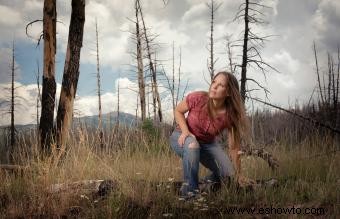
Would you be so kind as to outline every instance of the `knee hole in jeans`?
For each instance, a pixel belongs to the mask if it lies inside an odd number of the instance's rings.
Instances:
[[[199,145],[197,141],[191,141],[193,142],[189,143],[188,148],[199,148]]]

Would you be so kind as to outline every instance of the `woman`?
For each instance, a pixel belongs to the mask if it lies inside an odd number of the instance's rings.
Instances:
[[[194,194],[198,191],[198,179],[199,163],[201,163],[213,173],[207,179],[216,182],[220,182],[226,178],[234,177],[238,179],[240,172],[240,159],[239,155],[241,139],[248,140],[248,121],[245,112],[244,105],[241,98],[237,79],[230,72],[219,72],[214,77],[208,92],[199,91],[190,93],[177,106],[175,110],[175,119],[177,123],[177,127],[170,137],[170,144],[174,151],[182,158],[184,177],[184,182],[181,188],[181,195],[186,196]],[[224,152],[221,146],[215,142],[215,137],[225,130],[226,128],[228,132],[228,136],[229,152],[232,162]],[[187,118],[183,115],[188,112]]]

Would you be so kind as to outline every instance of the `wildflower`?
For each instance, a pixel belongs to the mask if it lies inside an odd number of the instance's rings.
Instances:
[[[188,192],[187,195],[190,196],[194,196],[194,193],[192,192]]]
[[[199,198],[196,200],[199,202],[204,202],[205,200],[205,198],[203,197]]]
[[[81,195],[79,196],[83,199],[85,199],[89,200],[89,198],[85,195]]]
[[[174,214],[168,213],[163,213],[163,217],[172,217],[173,215]]]

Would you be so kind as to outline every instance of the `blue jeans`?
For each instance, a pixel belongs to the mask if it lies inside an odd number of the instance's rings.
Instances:
[[[178,143],[178,139],[182,132],[175,130],[170,137],[170,144],[173,150],[182,158],[184,178],[184,183],[181,189],[182,195],[186,195],[189,191],[193,193],[199,189],[198,185],[199,179],[198,181],[199,163],[200,163],[207,168],[212,172],[207,178],[215,182],[220,182],[224,178],[230,177],[234,175],[235,171],[232,163],[220,145],[214,142],[212,143],[204,143],[197,141],[193,136],[188,136],[185,140],[184,144],[181,147]]]

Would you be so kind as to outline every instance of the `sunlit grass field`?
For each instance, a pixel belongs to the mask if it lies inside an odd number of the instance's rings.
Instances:
[[[105,149],[98,148],[99,143],[94,131],[78,128],[73,131],[64,154],[61,158],[54,150],[51,156],[42,157],[37,154],[38,148],[35,132],[22,134],[19,141],[14,160],[26,169],[18,172],[1,171],[0,196],[0,214],[2,218],[63,217],[96,218],[161,218],[165,217],[182,218],[250,218],[267,216],[272,217],[335,217],[340,214],[340,156],[335,144],[326,143],[324,138],[315,137],[295,145],[291,145],[278,142],[265,148],[279,160],[280,166],[273,172],[264,161],[259,158],[242,156],[242,171],[244,176],[256,180],[268,180],[273,178],[278,180],[276,186],[255,186],[251,189],[243,189],[233,185],[223,186],[221,190],[215,193],[205,193],[199,198],[187,201],[183,201],[174,190],[171,182],[182,181],[182,169],[181,160],[169,149],[168,138],[169,132],[161,132],[155,133],[127,128],[113,129],[105,134]],[[100,179],[111,179],[118,183],[113,191],[102,197],[93,196],[90,192],[80,188],[56,192],[51,192],[51,186],[57,184],[66,184],[81,181]],[[259,208],[293,208],[308,209],[314,209],[313,213],[307,214],[302,211],[299,215],[296,211],[288,214],[278,212],[259,212]],[[254,214],[247,212],[229,212],[231,208],[248,208],[256,209]],[[202,167],[200,172],[202,177],[207,174],[207,170]],[[323,208],[323,212],[317,214],[316,210]]]

